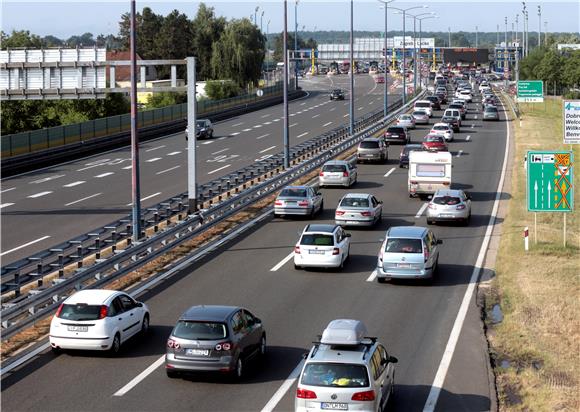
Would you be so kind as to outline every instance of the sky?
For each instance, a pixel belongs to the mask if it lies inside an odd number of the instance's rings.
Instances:
[[[118,34],[118,23],[122,14],[130,10],[130,0],[101,0],[53,1],[1,0],[1,29],[5,32],[16,30],[26,30],[41,36],[52,35],[62,39],[90,31],[95,37],[99,34]],[[491,0],[485,2],[464,0],[426,0],[422,2],[403,0],[395,0],[390,6],[406,9],[427,4],[428,8],[408,11],[414,13],[436,12],[438,18],[425,20],[421,25],[424,31],[458,31],[474,32],[477,25],[479,32],[496,32],[498,23],[503,31],[505,27],[504,19],[508,16],[508,32],[519,12],[519,30],[522,26],[522,2]],[[297,8],[299,30],[349,30],[349,0],[299,0]],[[542,32],[547,21],[547,32],[580,32],[580,0],[545,0],[541,2],[525,2],[529,15],[529,31],[538,31],[537,5],[542,5]],[[214,7],[217,15],[233,18],[251,17],[258,6],[257,20],[264,32],[280,32],[283,28],[283,1],[218,1],[205,1],[208,6]],[[379,1],[354,0],[354,30],[382,31],[384,27],[384,12]],[[169,1],[137,1],[136,5],[138,12],[147,6],[158,14],[166,15],[175,8],[193,19],[200,1],[173,0]],[[402,30],[402,16],[395,14],[395,10],[389,10],[388,30]],[[294,30],[295,0],[288,0],[288,30]],[[412,19],[407,19],[407,28],[412,29]]]

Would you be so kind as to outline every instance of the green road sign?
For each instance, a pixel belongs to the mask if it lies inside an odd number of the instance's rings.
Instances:
[[[573,210],[574,189],[573,186],[573,152],[559,152],[547,151],[543,152],[535,151],[529,151],[527,155],[527,193],[528,211],[539,212],[569,212]]]
[[[517,101],[522,103],[539,102],[543,102],[544,98],[543,95],[543,81],[539,80],[534,80],[532,81],[518,81],[517,88]]]

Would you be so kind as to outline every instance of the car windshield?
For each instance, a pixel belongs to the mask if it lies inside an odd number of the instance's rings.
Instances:
[[[394,253],[422,253],[422,243],[421,239],[395,238],[388,238],[385,248],[385,252]]]
[[[200,120],[196,122],[198,128],[202,128],[206,127],[206,121],[204,120]]]
[[[322,169],[325,172],[342,172],[346,171],[346,165],[330,164],[328,165],[324,165]]]
[[[179,320],[172,333],[173,336],[184,339],[193,340],[220,340],[226,338],[228,335],[227,328],[225,323],[196,321],[191,321]]]
[[[320,234],[314,233],[316,234],[305,234],[302,236],[300,244],[308,246],[334,246],[334,239],[333,235],[329,234]]]
[[[90,320],[95,320],[99,319],[101,305],[90,305],[83,303],[76,304],[63,304],[62,308],[58,317],[62,319],[77,321]]]
[[[434,204],[441,205],[457,205],[462,202],[461,201],[459,197],[451,196],[440,196],[436,197],[432,200]]]
[[[302,188],[285,188],[280,192],[280,196],[283,197],[298,197],[302,198],[307,197],[307,190]]]
[[[350,207],[367,207],[369,206],[369,202],[367,198],[363,198],[347,197],[348,198],[343,198],[339,206]]]
[[[359,146],[360,148],[367,149],[375,149],[379,148],[379,142],[377,141],[362,141]]]
[[[337,90],[333,90],[333,93],[337,94],[342,92],[341,91],[340,89],[335,89]]]
[[[356,364],[324,363],[308,363],[304,369],[301,381],[303,385],[330,387],[360,388],[369,386],[369,380],[367,370],[364,365]]]

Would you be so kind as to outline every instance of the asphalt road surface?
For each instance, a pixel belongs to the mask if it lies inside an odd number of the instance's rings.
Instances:
[[[2,180],[0,205],[2,245],[0,256],[3,266],[129,215],[131,211],[131,163],[130,148],[126,147],[95,156]],[[282,151],[283,147],[283,105],[277,105],[214,124],[214,139],[198,141],[198,183],[204,183]],[[141,205],[144,209],[187,190],[187,156],[185,134],[179,133],[140,144]],[[302,80],[300,84],[310,94],[303,98],[289,103],[290,144],[295,145],[348,122],[348,92],[345,101],[329,101],[328,90],[336,87],[348,90],[348,77],[344,75],[331,77],[316,77],[311,80]],[[377,85],[369,75],[356,75],[355,80],[355,118],[383,107],[383,85]],[[399,98],[394,88],[391,99]]]
[[[290,254],[302,228],[311,221],[303,219],[268,219],[243,237],[141,297],[151,308],[152,330],[149,336],[132,340],[117,359],[93,353],[65,353],[58,356],[47,353],[2,379],[2,407],[8,411],[56,410],[61,411],[261,411],[277,393],[274,411],[292,410],[296,385],[291,375],[316,337],[333,318],[350,318],[364,320],[370,333],[377,336],[391,354],[397,357],[394,411],[422,411],[441,361],[482,244],[500,177],[506,142],[506,123],[502,112],[501,121],[483,123],[474,103],[460,132],[449,146],[453,156],[453,187],[468,190],[474,199],[470,226],[439,225],[432,228],[442,241],[439,275],[432,286],[410,282],[379,284],[372,278],[378,250],[387,227],[398,225],[425,225],[425,201],[409,198],[407,190],[407,170],[398,168],[399,146],[390,146],[388,164],[359,165],[359,182],[350,189],[323,189],[325,211],[315,222],[333,222],[334,210],[341,196],[348,192],[369,192],[384,201],[383,220],[376,228],[351,230],[351,257],[343,271],[295,271],[291,260],[279,265]],[[264,321],[269,345],[265,360],[246,369],[247,375],[241,383],[231,383],[218,376],[201,376],[184,379],[167,379],[162,363],[155,364],[164,354],[166,340],[178,316],[188,307],[196,304],[228,304],[246,306]],[[472,300],[437,403],[437,411],[485,411],[491,409],[487,349],[476,309]],[[420,126],[410,133],[416,143],[426,134],[427,126]],[[141,374],[135,385],[118,397],[119,391]],[[287,390],[280,389],[289,376]],[[442,115],[438,110],[431,121]]]

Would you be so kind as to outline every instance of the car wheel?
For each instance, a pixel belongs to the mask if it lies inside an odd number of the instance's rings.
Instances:
[[[262,335],[260,343],[259,353],[260,357],[264,357],[266,353],[267,348],[266,341],[266,336],[264,335]]]
[[[321,201],[320,206],[318,211],[321,215],[323,213],[324,209],[324,203],[325,202]]]
[[[294,264],[295,271],[296,270],[302,270],[302,267],[298,265]]]
[[[244,367],[242,359],[242,356],[241,353],[236,362],[234,372],[233,370],[234,377],[236,380],[240,380],[243,376],[244,371],[243,367]]]
[[[52,347],[51,345],[51,351],[54,355],[58,355],[63,351],[58,347]]]
[[[121,344],[119,332],[114,337],[111,347],[109,350],[109,354],[112,356],[117,356],[120,351]]]
[[[377,282],[383,284],[387,282],[386,278],[378,277],[377,278]]]
[[[168,369],[166,369],[166,373],[167,377],[171,379],[175,379],[179,377],[179,373],[176,371]]]
[[[313,204],[312,209],[309,215],[311,217],[309,218],[314,218],[316,214],[316,209],[314,205]]]
[[[141,335],[145,335],[148,333],[150,325],[150,319],[148,314],[145,314],[145,315],[142,322],[141,331]]]
[[[428,225],[433,225],[434,223],[434,221],[430,219],[427,219],[426,221]]]

